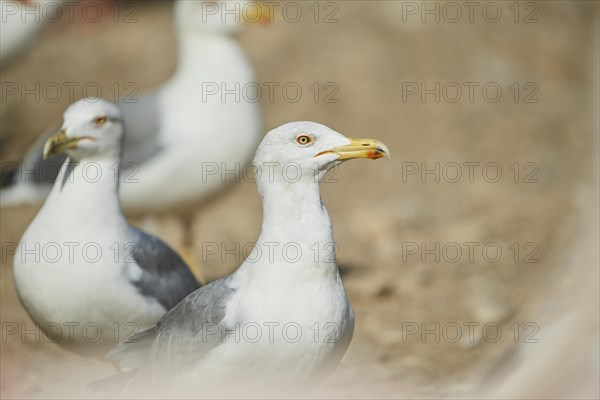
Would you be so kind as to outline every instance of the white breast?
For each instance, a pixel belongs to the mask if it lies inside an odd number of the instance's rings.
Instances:
[[[328,376],[346,351],[354,329],[354,316],[338,275],[333,279],[316,279],[316,275],[307,270],[307,274],[254,274],[253,280],[241,287],[230,303],[224,323],[230,331],[223,343],[212,350],[198,362],[193,369],[179,377],[174,387],[196,385],[200,382],[232,382],[247,387],[259,387],[264,383],[293,387],[309,382],[314,384]],[[293,286],[284,279],[295,279]],[[259,282],[264,277],[266,282]],[[287,265],[280,268],[291,268]]]
[[[80,328],[87,324],[97,325],[102,329],[103,339],[114,340],[112,330],[120,329],[129,324],[129,332],[152,326],[166,311],[158,302],[143,297],[129,281],[128,273],[131,262],[135,262],[131,256],[131,249],[125,242],[127,223],[118,210],[118,203],[102,190],[103,181],[89,187],[67,184],[59,194],[56,187],[21,239],[14,258],[14,278],[16,290],[23,304],[32,317],[42,328],[49,324],[57,324],[62,327],[70,323],[78,323]],[[107,195],[106,201],[90,201],[90,196],[101,197]],[[87,340],[77,330],[74,341]]]
[[[135,182],[124,182],[121,188],[121,199],[126,210],[168,209],[183,203],[196,202],[221,187],[225,180],[240,174],[242,169],[251,159],[261,134],[262,124],[259,103],[243,95],[244,86],[256,84],[251,66],[237,43],[232,38],[215,36],[187,43],[180,51],[188,55],[181,58],[178,73],[160,90],[161,120],[160,137],[162,152],[143,163],[135,174]],[[226,90],[232,93],[225,96]],[[218,93],[211,94],[216,88]]]

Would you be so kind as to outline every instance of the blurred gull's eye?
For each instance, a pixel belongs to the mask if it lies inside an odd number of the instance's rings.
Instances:
[[[311,143],[313,139],[308,135],[301,135],[296,138],[296,142],[301,145],[307,145]]]
[[[104,117],[99,117],[95,119],[93,121],[96,126],[99,127],[105,124],[107,120],[107,117],[103,116]]]

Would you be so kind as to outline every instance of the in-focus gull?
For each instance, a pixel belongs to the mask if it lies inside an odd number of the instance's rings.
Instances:
[[[293,122],[270,131],[259,146],[254,159],[258,189],[263,201],[263,219],[262,230],[254,248],[242,265],[232,274],[196,290],[170,311],[151,329],[134,335],[115,348],[108,356],[130,375],[137,370],[127,389],[132,393],[147,390],[154,394],[160,388],[177,395],[192,395],[233,394],[248,394],[247,389],[270,390],[297,388],[319,382],[335,369],[349,345],[354,330],[354,316],[337,268],[331,222],[320,196],[319,183],[330,168],[346,160],[357,158],[379,158],[390,155],[387,147],[376,140],[347,138],[325,126],[311,122]]]
[[[60,343],[68,347],[77,347],[77,351],[95,353],[106,346],[114,346],[115,340],[139,329],[145,329],[155,324],[162,315],[199,287],[193,275],[178,255],[160,240],[129,225],[122,213],[118,197],[119,177],[119,161],[123,136],[123,127],[119,109],[113,104],[99,100],[90,101],[83,99],[70,106],[65,112],[62,130],[48,140],[44,149],[46,157],[63,151],[68,155],[50,195],[22,237],[14,257],[14,277],[16,289],[22,303],[32,318],[43,329],[49,327],[54,339],[62,332]]]
[[[123,166],[136,183],[123,182],[120,192],[123,209],[129,214],[169,211],[182,205],[193,204],[210,196],[224,186],[223,171],[238,171],[250,160],[258,142],[262,128],[262,118],[259,104],[243,89],[257,84],[253,70],[234,35],[241,30],[246,20],[259,20],[250,14],[250,10],[259,10],[247,0],[233,2],[195,1],[175,1],[175,25],[178,49],[177,70],[170,80],[154,91],[133,96],[138,102],[119,102],[126,130],[123,154]],[[20,166],[0,193],[0,205],[7,206],[25,202],[40,203],[48,193],[62,159],[42,161],[42,148],[48,136],[44,136],[27,152]],[[233,175],[229,172],[224,178],[232,179]],[[244,14],[237,16],[235,10]],[[268,14],[261,12],[263,18]]]

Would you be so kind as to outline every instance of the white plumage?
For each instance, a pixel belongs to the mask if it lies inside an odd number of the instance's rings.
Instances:
[[[151,326],[168,310],[198,286],[193,276],[181,259],[169,248],[157,239],[130,226],[122,214],[118,194],[120,145],[124,131],[118,107],[103,101],[92,102],[81,100],[67,109],[62,131],[50,138],[45,148],[45,153],[66,152],[70,155],[62,167],[59,177],[45,203],[22,237],[14,258],[14,277],[16,289],[23,304],[33,319],[43,328],[53,323],[66,333],[69,324],[76,324],[69,336],[63,335],[61,343],[67,346],[78,345],[113,344],[125,335]],[[84,329],[91,324],[93,337]],[[98,338],[95,330],[101,331]]]
[[[119,103],[126,130],[122,165],[129,166],[128,179],[122,183],[120,194],[124,210],[129,213],[162,212],[201,201],[224,186],[223,171],[240,171],[250,159],[258,143],[262,126],[262,118],[258,102],[246,94],[243,88],[254,86],[256,81],[252,67],[233,35],[241,29],[245,19],[210,8],[208,13],[205,1],[177,1],[175,5],[175,23],[178,48],[178,67],[173,77],[155,91],[136,96],[135,103]],[[0,199],[3,207],[25,202],[36,203],[44,199],[51,187],[44,179],[51,177],[52,168],[43,167],[44,176],[38,177],[20,171],[35,171],[35,165],[41,163],[41,148],[45,139],[33,146],[23,160],[24,165],[13,180],[12,185],[2,189]],[[213,7],[222,7],[226,2],[216,2]],[[246,4],[245,0],[240,2],[239,9]],[[231,172],[226,177],[233,178]]]
[[[354,327],[354,316],[342,284],[336,263],[331,223],[320,196],[319,183],[329,168],[349,158],[378,158],[389,155],[387,148],[375,140],[350,139],[322,125],[307,122],[287,124],[268,133],[257,151],[254,162],[262,171],[257,182],[263,202],[263,225],[256,246],[246,260],[233,274],[198,289],[165,315],[154,328],[132,337],[109,354],[109,358],[119,362],[124,370],[138,369],[128,390],[134,393],[138,390],[164,390],[177,395],[248,395],[248,390],[266,391],[295,388],[319,382],[334,370],[349,345]],[[291,166],[301,174],[288,175],[284,172]]]

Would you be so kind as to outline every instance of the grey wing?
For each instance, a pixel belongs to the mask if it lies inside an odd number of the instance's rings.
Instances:
[[[130,163],[142,164],[161,150],[161,145],[159,136],[161,127],[161,112],[159,92],[153,92],[139,97],[135,102],[129,102],[126,100],[118,104],[122,114],[125,132],[123,150],[123,165]]]
[[[162,380],[168,380],[179,371],[193,364],[209,351],[223,342],[223,320],[227,311],[227,305],[235,291],[228,283],[228,277],[206,285],[189,295],[180,303],[164,315],[154,328],[144,331],[132,336],[118,346],[108,354],[107,358],[118,363],[123,370],[134,369],[141,369],[140,374],[156,382]]]
[[[142,295],[154,298],[168,310],[172,308],[188,295],[200,287],[198,283],[186,264],[171,248],[159,239],[131,226],[131,240],[135,245],[132,255],[137,265],[142,271],[141,275],[131,274],[137,278],[131,280]]]

